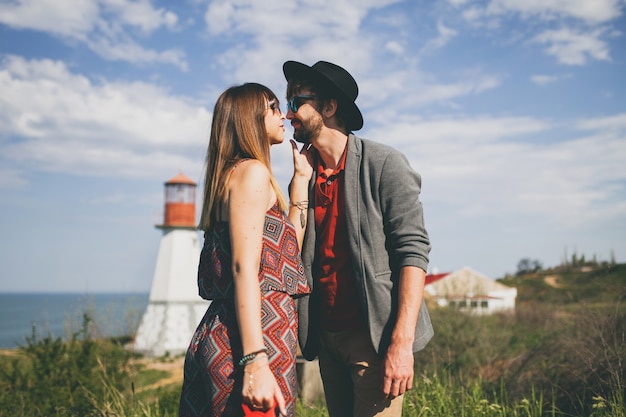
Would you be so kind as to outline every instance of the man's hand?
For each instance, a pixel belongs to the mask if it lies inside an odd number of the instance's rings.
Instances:
[[[391,399],[401,395],[412,388],[414,373],[414,359],[412,347],[420,307],[422,302],[425,278],[425,271],[419,268],[411,266],[405,266],[400,270],[399,288],[398,292],[399,298],[398,317],[391,337],[391,341],[383,362],[383,393]]]
[[[411,343],[391,343],[383,361],[383,393],[388,399],[392,399],[403,394],[412,388],[414,373],[414,360]]]

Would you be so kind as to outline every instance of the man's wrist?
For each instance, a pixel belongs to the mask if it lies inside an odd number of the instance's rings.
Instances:
[[[397,331],[392,333],[391,342],[391,344],[404,345],[412,345],[414,341],[415,337],[414,332],[403,332]]]

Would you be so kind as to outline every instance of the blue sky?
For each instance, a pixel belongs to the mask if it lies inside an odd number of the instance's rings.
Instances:
[[[163,183],[181,171],[200,184],[212,109],[217,96],[229,86],[248,81],[264,83],[284,98],[285,86],[281,68],[286,59],[312,64],[319,60],[333,61],[351,71],[360,86],[359,104],[366,123],[358,134],[402,149],[423,179],[422,199],[432,244],[431,271],[445,272],[468,266],[495,279],[516,271],[518,260],[529,257],[552,267],[574,254],[626,263],[626,5],[624,0],[436,0],[298,0],[294,1],[0,0],[0,291],[149,291],[161,232],[153,227],[163,216]],[[285,187],[291,174],[289,143],[272,149],[274,172]]]

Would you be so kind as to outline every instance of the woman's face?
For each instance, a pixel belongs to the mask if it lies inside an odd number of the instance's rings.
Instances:
[[[282,143],[284,140],[284,136],[285,130],[283,122],[285,118],[278,105],[276,100],[269,100],[266,107],[265,118],[265,126],[271,145]]]

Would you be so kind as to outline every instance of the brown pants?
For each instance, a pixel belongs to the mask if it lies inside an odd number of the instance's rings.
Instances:
[[[391,400],[386,399],[382,390],[382,363],[371,343],[369,336],[364,330],[354,331],[324,332],[321,340],[319,354],[319,363],[325,394],[326,401],[330,417],[400,417],[402,412],[403,395]]]

